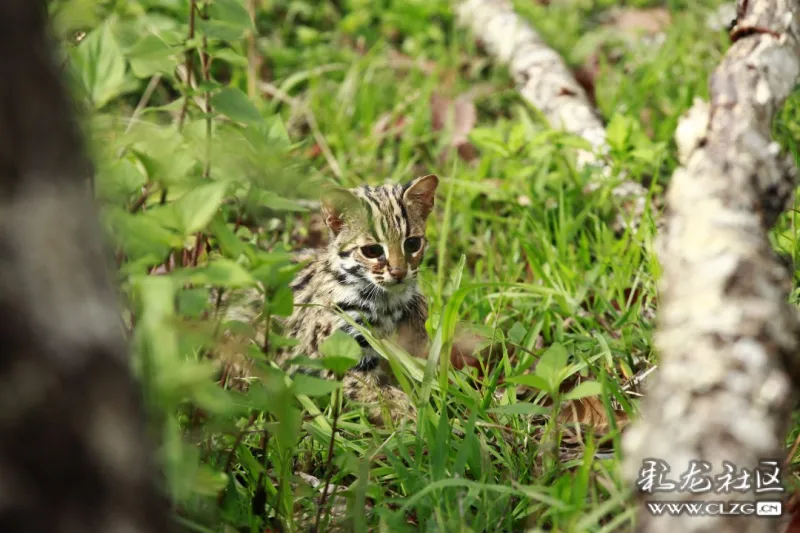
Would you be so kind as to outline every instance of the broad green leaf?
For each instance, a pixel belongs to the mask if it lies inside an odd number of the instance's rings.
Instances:
[[[147,78],[152,76],[157,73],[164,73],[171,72],[176,66],[179,60],[180,49],[169,45],[155,35],[151,34],[146,36],[134,45],[128,53],[128,59],[130,63],[133,74],[140,78]]]
[[[586,397],[600,395],[602,392],[602,384],[596,381],[590,380],[586,381],[583,381],[562,397],[566,400],[573,400]]]
[[[202,465],[196,473],[192,487],[194,493],[203,496],[211,497],[212,496],[216,497],[228,484],[228,478],[227,473],[215,471],[206,465]]]
[[[215,259],[208,266],[194,269],[187,269],[180,271],[180,275],[186,275],[191,283],[198,285],[211,285],[220,287],[235,288],[247,287],[252,285],[254,280],[250,273],[240,265],[228,259]]]
[[[612,117],[606,129],[606,136],[608,144],[611,148],[619,151],[625,149],[631,130],[631,120],[626,116],[619,114],[612,115]]]
[[[234,121],[249,124],[257,124],[264,121],[258,110],[240,89],[233,87],[228,87],[212,96],[211,101],[212,108],[223,114]]]
[[[108,102],[122,93],[126,82],[125,78],[126,68],[125,59],[120,48],[113,35],[108,22],[88,33],[85,37],[73,51],[72,56],[73,61],[82,82],[95,108],[100,109],[105,106]]]
[[[252,276],[269,287],[279,287],[284,286],[291,282],[294,278],[297,272],[305,266],[300,263],[296,264],[291,262],[289,257],[274,252],[269,254],[262,253],[257,256],[261,259],[271,256],[272,257],[259,266],[252,270]]]
[[[289,145],[291,141],[282,118],[280,115],[277,114],[266,120],[266,130],[268,139],[272,141],[278,141],[280,145]]]
[[[170,366],[169,373],[162,373],[157,376],[159,388],[168,392],[171,396],[175,396],[177,400],[181,400],[185,396],[190,394],[193,389],[202,385],[213,385],[212,378],[216,371],[214,365],[209,362],[203,362],[181,361],[180,364]]]
[[[333,372],[337,376],[343,375],[357,365],[360,359],[341,356],[329,356],[322,359],[322,365],[327,369]]]
[[[510,341],[515,344],[520,345],[523,341],[527,332],[524,326],[518,322],[515,322],[513,326],[509,330],[507,336]]]
[[[498,130],[491,128],[474,128],[469,134],[469,140],[479,148],[492,151],[503,157],[508,157],[510,154],[502,135]]]
[[[111,222],[115,238],[121,245],[125,254],[131,259],[139,258],[153,254],[161,259],[165,257],[171,247],[180,241],[176,234],[165,228],[156,220],[147,214],[130,215],[125,212],[113,217]]]
[[[293,310],[293,293],[287,284],[278,288],[274,295],[270,298],[269,307],[271,314],[276,316],[287,317],[291,315]]]
[[[311,397],[316,397],[328,395],[341,386],[341,382],[313,377],[303,374],[295,374],[292,378],[293,383],[291,389],[294,394],[299,395],[303,395]]]
[[[539,405],[525,402],[518,402],[516,403],[488,409],[487,412],[509,415],[535,415],[546,414],[550,412],[550,409]]]
[[[235,41],[241,39],[244,35],[244,29],[239,26],[216,20],[205,20],[201,19],[196,22],[197,31],[210,39],[214,39],[224,41]]]
[[[349,335],[343,331],[337,330],[324,341],[320,345],[319,350],[324,356],[329,357],[337,356],[342,357],[347,357],[358,360],[361,356],[361,348],[355,340]]]
[[[536,375],[549,380],[556,376],[566,366],[568,358],[568,351],[559,343],[554,343],[548,348],[537,363],[535,370]]]
[[[178,308],[180,313],[185,316],[196,318],[200,316],[203,312],[207,310],[210,304],[210,293],[208,288],[193,288],[184,290],[178,293]]]
[[[338,375],[342,374],[359,363],[362,353],[362,349],[352,337],[340,330],[338,330],[328,338],[319,346],[320,352],[326,357],[322,360],[324,365]]]
[[[511,377],[506,379],[506,383],[518,384],[534,388],[538,390],[549,392],[550,390],[550,385],[548,380],[540,376],[532,374],[525,374],[523,375]]]
[[[253,30],[253,25],[252,20],[242,0],[214,0],[209,9],[209,14],[211,19],[244,30]]]
[[[95,176],[95,181],[96,185],[95,190],[98,197],[114,201],[123,201],[127,197],[140,192],[142,187],[146,184],[147,180],[145,176],[135,163],[126,158],[101,166]]]
[[[227,223],[223,220],[221,216],[215,216],[208,227],[213,236],[217,241],[222,251],[227,257],[235,260],[239,258],[242,254],[246,253],[247,244],[237,237]]]
[[[228,183],[220,181],[202,185],[188,192],[174,204],[185,235],[189,235],[205,228],[217,212],[225,195]]]
[[[218,60],[226,61],[232,65],[243,67],[248,66],[248,59],[243,55],[238,53],[234,50],[229,48],[224,48],[213,53],[213,57]],[[199,85],[200,90],[204,88]]]
[[[260,201],[260,205],[264,206],[276,211],[301,212],[307,212],[308,209],[290,200],[281,197],[273,192],[264,190],[260,190],[257,194]]]

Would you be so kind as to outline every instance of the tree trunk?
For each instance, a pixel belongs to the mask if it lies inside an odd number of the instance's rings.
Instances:
[[[167,508],[155,489],[150,449],[145,439],[139,400],[130,373],[119,313],[107,270],[108,256],[104,250],[89,187],[91,168],[84,151],[67,94],[61,82],[46,24],[44,2],[29,0],[3,0],[0,4],[0,196],[0,436],[0,532],[120,532],[152,532],[168,530]]]

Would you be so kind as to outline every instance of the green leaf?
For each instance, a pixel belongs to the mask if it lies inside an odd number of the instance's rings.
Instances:
[[[185,235],[189,235],[205,228],[217,212],[223,200],[228,184],[229,183],[221,181],[202,185],[191,190],[184,195],[175,203],[176,211],[180,220]]]
[[[244,30],[254,30],[252,20],[246,8],[241,0],[214,0],[209,9],[210,19]]]
[[[319,349],[322,354],[327,357],[339,356],[340,357],[347,357],[358,360],[361,356],[362,349],[355,340],[351,336],[340,330],[337,330],[323,342],[320,345]]]
[[[325,369],[321,359],[314,359],[304,355],[294,357],[287,361],[287,366],[293,366],[295,365],[309,369]]]
[[[210,39],[214,39],[224,41],[235,41],[241,39],[244,34],[244,29],[238,26],[215,20],[204,20],[200,19],[196,24],[198,32],[204,35]]]
[[[278,289],[269,301],[269,308],[272,315],[286,317],[290,316],[293,311],[293,293],[291,289],[287,284]]]
[[[489,409],[486,412],[509,415],[538,415],[550,413],[550,409],[542,406],[526,402],[519,402]]]
[[[149,34],[139,41],[128,51],[128,56],[133,74],[140,78],[148,78],[157,73],[164,73],[171,72],[175,67],[179,61],[177,56],[180,51],[177,47],[172,47],[155,35]]]
[[[357,365],[360,359],[341,356],[329,356],[322,359],[322,363],[325,368],[333,372],[337,376],[343,375]]]
[[[257,124],[264,121],[258,110],[240,89],[233,87],[228,87],[212,96],[211,101],[212,107],[217,111],[223,114],[234,121],[249,124]]]
[[[140,170],[135,163],[126,158],[124,159],[119,159],[109,164],[100,166],[95,176],[95,190],[98,197],[118,202],[124,200],[129,196],[140,191],[147,181],[146,177]]]
[[[550,385],[548,380],[540,376],[532,374],[523,374],[525,375],[515,376],[505,379],[506,383],[518,384],[534,388],[541,391],[550,392]]]
[[[631,120],[627,117],[616,113],[611,119],[606,129],[606,136],[609,146],[613,149],[620,151],[625,149],[631,130]]]
[[[95,108],[99,109],[105,106],[108,102],[122,93],[124,89],[126,68],[125,59],[120,48],[111,31],[109,23],[105,23],[88,34],[73,51],[72,58],[80,78]]]
[[[194,288],[181,291],[178,295],[178,308],[181,314],[189,317],[198,318],[209,306],[210,291],[206,288]]]
[[[498,154],[503,157],[508,157],[510,153],[503,138],[501,133],[492,128],[474,128],[469,134],[469,140],[479,148],[489,150]]]
[[[209,228],[213,236],[217,241],[222,252],[228,257],[235,260],[245,253],[247,248],[247,244],[237,237],[227,223],[223,220],[221,216],[215,216],[211,222]]]
[[[215,59],[227,62],[235,66],[245,67],[249,64],[247,58],[243,55],[238,53],[234,50],[229,48],[224,48],[213,53],[214,60]]]
[[[341,382],[330,380],[317,378],[303,374],[295,374],[292,378],[293,383],[291,389],[294,394],[299,395],[303,395],[311,397],[316,397],[328,395],[341,386]]]
[[[559,343],[554,343],[548,348],[537,363],[535,370],[536,375],[549,380],[555,377],[566,365],[568,358],[568,351]]]
[[[254,280],[250,273],[240,265],[228,259],[215,259],[208,266],[194,269],[186,269],[176,272],[179,276],[184,275],[188,276],[188,281],[197,285],[211,285],[220,287],[235,288],[247,287],[252,285]]]
[[[320,345],[319,350],[326,357],[322,360],[324,366],[338,375],[343,374],[351,368],[358,364],[362,354],[362,349],[354,339],[341,330],[337,330]]]
[[[564,395],[564,400],[573,400],[586,397],[600,395],[602,392],[602,383],[592,380],[587,381],[584,381],[579,384],[573,389]]]
[[[260,190],[255,193],[259,200],[259,205],[269,208],[276,211],[299,212],[307,212],[308,209],[290,200],[284,198],[273,192],[264,190]]]
[[[166,256],[173,244],[181,241],[176,234],[166,229],[156,220],[148,214],[131,215],[126,213],[120,213],[112,218],[111,223],[115,236],[121,244],[124,252],[131,260],[152,255],[160,261]]]
[[[515,322],[509,330],[507,334],[508,339],[513,343],[519,345],[522,343],[527,333],[526,329],[520,322]]]

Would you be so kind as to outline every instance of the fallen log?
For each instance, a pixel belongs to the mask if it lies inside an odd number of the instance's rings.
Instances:
[[[559,129],[580,137],[590,143],[592,150],[578,150],[576,164],[579,169],[589,166],[597,168],[587,188],[587,193],[595,190],[611,177],[611,168],[606,156],[609,150],[604,123],[599,114],[590,101],[586,93],[560,55],[547,44],[528,22],[515,12],[511,0],[465,0],[457,5],[457,15],[462,24],[471,28],[474,35],[480,39],[499,62],[507,64],[523,98],[540,111],[554,129]],[[614,188],[613,192],[616,197],[634,204],[629,215],[635,228],[644,213],[647,192],[643,185],[630,181],[624,181]],[[616,225],[621,228],[630,225],[620,214]]]

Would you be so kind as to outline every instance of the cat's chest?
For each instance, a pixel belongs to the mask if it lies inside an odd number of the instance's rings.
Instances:
[[[328,307],[334,315],[341,311],[359,325],[369,326],[376,335],[382,336],[391,335],[405,319],[408,313],[407,311],[413,297],[412,290],[407,294],[390,294],[375,296],[368,298],[363,298],[363,291],[353,290],[346,290],[336,293],[334,298],[330,299]]]

